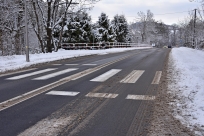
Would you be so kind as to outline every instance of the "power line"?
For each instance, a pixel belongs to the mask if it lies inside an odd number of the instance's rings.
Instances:
[[[153,14],[156,15],[162,15],[171,14],[175,14],[188,12],[190,11],[182,11],[180,12],[175,12],[169,13],[157,14]],[[192,11],[194,10],[189,10]]]

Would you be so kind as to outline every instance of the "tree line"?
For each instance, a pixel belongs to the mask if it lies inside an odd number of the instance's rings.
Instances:
[[[91,17],[89,16],[87,12],[99,0],[35,0],[27,1],[27,9],[29,32],[34,34],[37,38],[37,42],[40,46],[41,52],[49,52],[56,51],[60,48],[62,43],[65,42],[77,43],[82,42],[127,42],[128,29],[128,25],[124,15],[115,15],[114,19],[110,21],[105,13],[101,13],[97,23],[92,23]],[[25,14],[25,0],[0,0],[0,47],[1,55],[21,54],[22,49],[25,45],[24,46]],[[30,36],[29,40],[31,41],[35,38],[31,37]]]
[[[29,0],[26,7],[27,9],[29,32],[30,34],[29,41],[32,42],[31,45],[35,44],[39,45],[40,52],[47,52],[58,51],[58,50],[64,42],[69,43],[85,43],[108,42],[127,42],[151,44],[160,47],[171,45],[172,46],[186,46],[196,48],[204,48],[204,42],[203,38],[204,32],[203,30],[204,26],[203,20],[204,10],[204,4],[201,0],[201,8],[196,10],[197,15],[195,18],[195,11],[193,10],[189,12],[189,16],[177,24],[167,25],[161,21],[154,20],[154,15],[149,9],[145,12],[141,11],[137,13],[139,20],[128,24],[124,15],[115,15],[111,21],[105,13],[101,13],[96,23],[93,23],[91,18],[87,12],[99,1],[97,0]],[[25,34],[25,0],[0,0],[0,55],[6,55],[21,54],[24,52],[25,44],[24,40]]]

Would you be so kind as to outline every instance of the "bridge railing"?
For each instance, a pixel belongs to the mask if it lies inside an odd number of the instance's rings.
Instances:
[[[151,46],[147,44],[129,43],[115,42],[114,42],[106,42],[102,43],[62,43],[61,49],[62,48],[68,50],[84,49],[91,49],[89,50],[97,49],[101,49],[116,48],[121,48],[136,47],[147,47]]]

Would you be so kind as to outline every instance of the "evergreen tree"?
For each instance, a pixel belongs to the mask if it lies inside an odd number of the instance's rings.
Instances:
[[[128,25],[124,15],[116,15],[112,21],[112,24],[114,28],[114,30],[116,34],[116,41],[119,42],[127,42],[128,39],[127,38],[128,32],[129,34]]]
[[[115,39],[115,35],[113,29],[113,28],[110,24],[110,20],[108,18],[105,13],[101,13],[101,14],[98,21],[96,25],[97,26],[96,28],[98,32],[97,34],[96,32],[96,38],[98,41],[105,42],[113,42]]]
[[[82,14],[82,18],[80,22],[81,25],[83,30],[84,30],[82,34],[82,35],[84,42],[90,42],[92,39],[92,28],[91,19],[90,15],[89,17],[87,13],[83,12]]]
[[[64,35],[63,33],[64,41],[74,43],[79,43],[90,42],[90,41],[92,37],[91,28],[92,30],[91,22],[91,18],[87,13],[83,12],[77,15],[72,16],[68,19],[67,20],[67,29],[64,30]]]

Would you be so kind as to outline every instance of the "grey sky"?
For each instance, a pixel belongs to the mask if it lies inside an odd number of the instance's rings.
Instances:
[[[178,23],[179,20],[183,20],[187,15],[188,17],[188,11],[192,10],[198,7],[200,7],[200,3],[196,2],[191,2],[188,0],[102,0],[100,1],[94,5],[94,8],[90,11],[90,15],[92,16],[93,23],[94,22],[99,19],[98,18],[98,17],[101,13],[102,12],[106,13],[109,17],[109,19],[112,19],[114,15],[119,14],[124,14],[128,22],[133,22],[138,17],[137,14],[140,11],[146,12],[148,9],[152,12],[154,13],[154,17],[157,21],[162,20],[164,23],[169,24]],[[164,13],[174,13],[177,12],[181,12],[183,13],[170,14],[166,14]],[[160,14],[165,14],[165,15],[158,15]],[[185,11],[187,12],[182,12]]]

